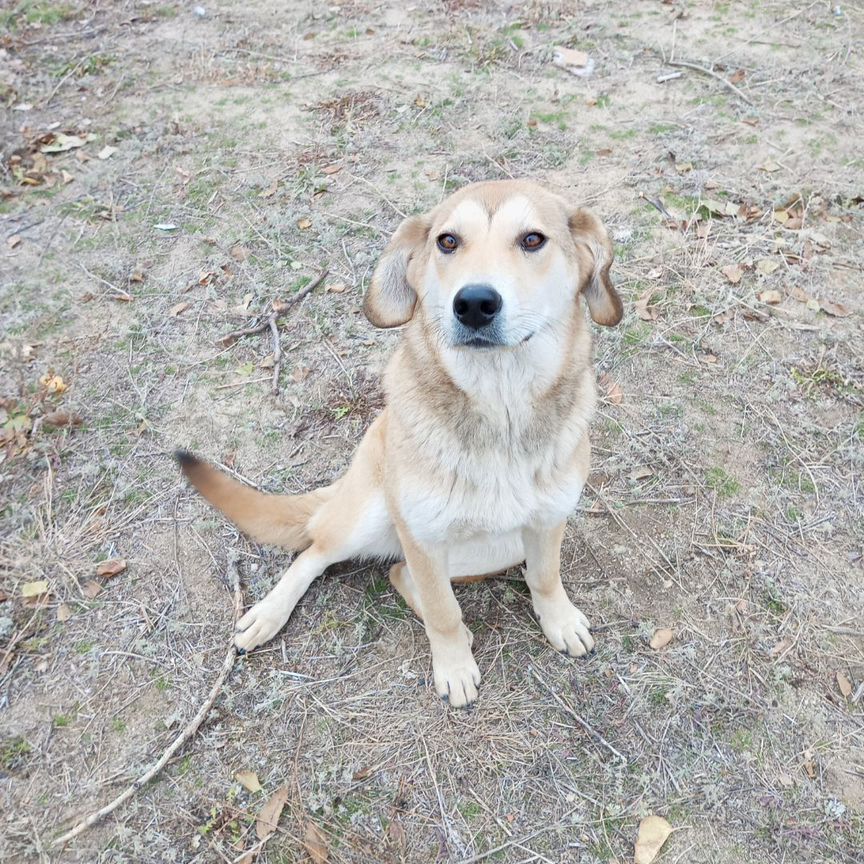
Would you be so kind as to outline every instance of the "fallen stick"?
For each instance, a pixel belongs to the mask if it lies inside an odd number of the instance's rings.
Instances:
[[[286,301],[279,301],[278,308],[274,302],[274,309],[268,317],[255,326],[231,332],[220,338],[218,342],[227,348],[241,338],[262,333],[271,327],[271,319],[274,323],[293,306],[300,302],[309,294],[322,284],[324,280],[329,274],[329,270],[325,269],[316,279]]]
[[[170,744],[156,763],[136,780],[122,793],[109,803],[80,822],[73,828],[51,842],[51,848],[64,845],[116,810],[157,775],[179,749],[192,738],[208,714],[233,666],[237,654],[232,635],[232,641],[217,678],[207,698],[193,718]],[[234,625],[239,620],[242,604],[242,597],[237,566],[238,555],[233,554],[229,557],[228,574],[231,579],[234,595]]]
[[[598,732],[592,727],[579,715],[562,699],[552,689],[539,675],[533,667],[529,667],[529,671],[538,682],[553,698],[564,711],[571,717],[593,738],[626,764],[629,760],[625,756],[612,745]]]
[[[754,104],[742,91],[729,81],[722,76],[705,67],[700,66],[689,62],[672,60],[665,60],[667,65],[674,67],[684,68],[699,72],[712,78],[720,82],[746,103],[752,106]]]

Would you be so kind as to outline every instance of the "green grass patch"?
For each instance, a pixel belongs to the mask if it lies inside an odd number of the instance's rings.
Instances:
[[[728,474],[722,467],[717,466],[711,468],[706,472],[705,477],[706,485],[716,493],[718,497],[725,498],[736,496],[741,491],[741,487],[740,483]]]

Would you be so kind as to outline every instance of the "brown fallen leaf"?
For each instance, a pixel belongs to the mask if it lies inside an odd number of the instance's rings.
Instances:
[[[649,288],[641,294],[634,304],[634,307],[637,315],[641,320],[650,321],[656,320],[659,314],[655,307],[649,308],[648,304],[655,292],[655,289]]]
[[[655,859],[666,841],[672,832],[672,827],[666,819],[655,815],[646,816],[640,823],[635,847],[634,864],[651,864]]]
[[[91,579],[86,582],[82,589],[83,594],[87,597],[91,599],[95,598],[102,590],[102,587],[100,583]]]
[[[585,52],[579,50],[563,47],[557,47],[554,49],[553,64],[563,67],[584,67],[588,65],[589,61],[589,55]]]
[[[96,576],[107,578],[112,578],[127,570],[127,563],[125,559],[108,559],[98,564],[96,570]]]
[[[789,296],[798,301],[804,303],[806,303],[812,299],[809,294],[808,294],[800,288],[796,286],[792,286],[788,291]]]
[[[49,593],[49,582],[46,580],[37,580],[29,582],[23,584],[21,588],[21,596],[24,598],[29,598],[38,597],[43,595]]]
[[[340,172],[342,170],[342,166],[337,164],[332,164],[325,166],[321,169],[323,174],[328,175],[333,175]]]
[[[607,372],[600,375],[598,380],[601,386],[605,390],[608,401],[616,405],[622,404],[623,400],[623,392],[621,388]]]
[[[734,284],[738,284],[741,280],[743,276],[743,270],[739,265],[735,264],[725,266],[720,270],[730,283]]]
[[[808,750],[805,754],[805,760],[802,767],[809,779],[814,780],[817,774],[812,752]]]
[[[673,639],[675,635],[674,631],[668,628],[658,628],[655,631],[649,643],[650,647],[654,650],[660,650],[668,645]]]
[[[297,366],[293,371],[290,376],[293,381],[297,383],[300,383],[308,377],[312,370],[308,367],[302,366]]]
[[[307,230],[312,227],[312,222],[308,217],[304,217],[296,221],[297,227],[301,230]]]
[[[271,353],[262,358],[258,365],[260,369],[273,369],[275,365],[275,358],[273,353]]]
[[[187,301],[184,301],[179,303],[172,307],[169,311],[169,316],[173,317],[177,317],[190,308],[191,303]]]
[[[68,426],[79,426],[82,422],[80,416],[63,411],[58,410],[46,413],[43,418],[43,425],[58,428]]]
[[[326,284],[324,288],[324,293],[336,293],[340,294],[345,292],[347,286],[344,282],[338,281],[340,282],[335,282]]]
[[[732,74],[728,80],[731,84],[736,85],[742,82],[745,78],[747,73],[745,69],[739,69]]]
[[[654,471],[650,468],[646,466],[641,466],[630,472],[629,477],[631,481],[638,482],[654,475]]]
[[[56,617],[58,622],[64,622],[70,619],[73,614],[71,607],[64,603],[57,607]]]
[[[313,864],[325,864],[329,859],[329,851],[325,836],[319,827],[314,822],[308,821],[306,827],[303,839],[303,845],[309,856]]]
[[[836,674],[836,679],[838,687],[843,696],[847,699],[851,697],[853,690],[852,685],[847,676],[843,672],[838,670]]]
[[[46,373],[40,377],[39,382],[49,393],[60,395],[68,389],[68,385],[64,381],[62,377],[51,373]]]
[[[129,283],[144,283],[145,277],[143,273],[139,271],[134,271],[129,277]]]
[[[249,258],[250,250],[245,246],[241,244],[233,246],[230,250],[230,254],[233,259],[239,262],[245,261]]]
[[[264,840],[273,834],[276,830],[281,813],[290,794],[287,786],[283,785],[265,802],[256,820],[256,833],[259,840]]]
[[[7,245],[10,249],[15,249],[22,242],[22,238],[18,235],[14,235],[9,237],[8,237],[6,241]]]
[[[235,773],[235,779],[245,788],[251,793],[255,793],[261,790],[262,788],[258,778],[256,772],[252,771],[240,771]]]
[[[819,305],[820,309],[827,314],[836,317],[846,317],[852,314],[850,310],[841,304],[828,300],[819,300]]]
[[[775,305],[781,303],[784,296],[777,290],[772,289],[760,292],[757,296],[760,301],[766,304]]]

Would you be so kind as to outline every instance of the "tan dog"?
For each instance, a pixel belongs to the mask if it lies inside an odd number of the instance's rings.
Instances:
[[[177,453],[184,473],[205,498],[256,541],[303,550],[268,595],[240,619],[236,636],[237,649],[249,650],[271,639],[284,625],[313,580],[331,564],[354,557],[397,560],[389,572],[392,583],[423,622],[430,642],[436,691],[454,707],[473,703],[481,677],[450,581],[498,572],[524,561],[534,609],[545,634],[555,649],[580,657],[594,648],[587,618],[569,601],[560,579],[560,549],[567,516],[574,510],[589,472],[590,447],[587,428],[595,406],[595,378],[591,363],[591,339],[578,298],[583,293],[594,321],[613,326],[622,316],[622,305],[608,278],[613,250],[603,226],[591,212],[571,208],[562,198],[526,181],[474,183],[458,191],[426,215],[406,218],[384,251],[365,299],[364,312],[378,327],[408,326],[384,376],[388,405],[368,429],[346,474],[328,487],[298,496],[266,495],[250,489],[189,454]]]

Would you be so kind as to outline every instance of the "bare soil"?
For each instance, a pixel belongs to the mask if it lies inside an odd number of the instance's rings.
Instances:
[[[283,784],[290,793],[276,832],[258,852],[259,862],[630,862],[639,819],[654,812],[674,825],[661,862],[864,862],[864,691],[862,213],[862,5],[818,2],[441,2],[422,5],[207,0],[201,3],[11,0],[0,8],[0,194],[0,507],[0,856],[4,861],[239,862],[257,843],[255,816]],[[594,472],[563,554],[567,589],[597,625],[598,652],[586,662],[568,661],[544,642],[519,574],[457,589],[485,679],[479,704],[469,712],[448,711],[430,689],[430,656],[423,631],[389,587],[384,566],[344,563],[316,583],[273,643],[238,661],[204,726],[157,779],[106,820],[60,851],[49,844],[64,829],[114,797],[162,752],[203,702],[231,640],[228,554],[238,553],[247,605],[265,594],[291,557],[249,543],[184,487],[169,455],[177,445],[196,450],[268,490],[303,491],[338,476],[381,403],[378,376],[399,335],[371,328],[359,309],[375,258],[403,214],[422,210],[467,181],[514,176],[534,177],[601,214],[616,242],[615,278],[628,307],[622,326],[595,334],[603,401],[594,426]],[[268,333],[223,346],[220,336],[256,321],[328,267],[328,283],[282,319],[280,393],[271,394]],[[594,67],[585,77],[553,63],[556,46],[585,51]],[[113,578],[96,577],[97,563],[118,557],[128,566]],[[250,793],[234,776],[254,770],[263,790]],[[657,627],[675,632],[666,648],[648,645]]]

